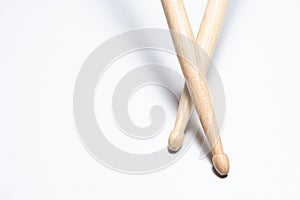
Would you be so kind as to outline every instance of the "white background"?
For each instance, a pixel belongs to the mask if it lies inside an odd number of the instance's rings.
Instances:
[[[231,162],[231,169],[228,177],[222,180],[214,174],[208,159],[199,160],[199,147],[195,143],[182,158],[172,166],[156,173],[144,175],[129,175],[116,172],[101,165],[90,156],[82,145],[75,129],[72,112],[72,96],[76,77],[84,60],[100,44],[114,35],[137,28],[167,28],[166,22],[160,1],[122,0],[63,0],[41,1],[1,0],[0,5],[0,159],[0,199],[120,199],[222,199],[300,199],[299,126],[300,101],[299,88],[300,84],[299,37],[300,2],[296,0],[234,0],[230,1],[222,32],[214,58],[214,62],[222,78],[226,95],[226,119],[222,135],[223,144]],[[184,0],[196,34],[205,8],[206,1]]]

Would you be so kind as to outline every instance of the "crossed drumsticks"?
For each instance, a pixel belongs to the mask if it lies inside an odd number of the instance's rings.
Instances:
[[[172,36],[178,59],[184,76],[186,81],[179,103],[177,116],[174,128],[170,134],[169,139],[169,149],[173,151],[178,151],[183,143],[184,137],[184,131],[187,125],[191,115],[193,107],[194,105],[206,136],[211,147],[213,156],[212,159],[213,164],[217,172],[221,175],[227,175],[229,170],[229,161],[227,155],[224,153],[217,123],[215,116],[211,98],[205,77],[210,63],[209,59],[201,58],[200,55],[199,49],[187,44],[182,37],[178,37],[175,33],[176,32],[184,35],[195,41],[195,38],[182,0],[161,0],[168,24],[171,31],[173,31]],[[209,0],[206,9],[200,28],[196,41],[199,46],[204,50],[209,58],[213,56],[220,32],[228,1],[229,0]],[[195,58],[195,61],[199,70],[195,70],[194,66],[181,56],[178,55],[189,55],[189,57]]]

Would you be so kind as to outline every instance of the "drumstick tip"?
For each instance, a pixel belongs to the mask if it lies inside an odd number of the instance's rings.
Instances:
[[[229,161],[228,156],[224,153],[219,153],[221,154],[217,154],[213,155],[212,160],[214,167],[219,174],[223,176],[227,175],[229,171]]]
[[[172,130],[169,137],[168,147],[169,149],[170,150],[175,152],[179,150],[182,145],[184,138],[184,132],[183,132],[176,130]]]

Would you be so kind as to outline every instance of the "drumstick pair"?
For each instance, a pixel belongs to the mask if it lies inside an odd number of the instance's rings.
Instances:
[[[227,175],[229,170],[229,161],[227,155],[224,153],[214,112],[208,88],[205,77],[210,63],[210,58],[213,56],[228,2],[228,0],[209,0],[200,28],[197,39],[197,44],[207,53],[208,59],[201,59],[199,49],[186,44],[183,39],[173,33],[172,36],[177,53],[178,59],[180,63],[186,82],[178,107],[178,112],[175,124],[174,129],[170,134],[169,141],[169,150],[178,151],[182,144],[184,137],[184,131],[188,123],[194,105],[203,128],[212,150],[213,157],[212,158],[213,164],[217,172],[221,175]],[[171,30],[184,35],[195,41],[195,39],[182,0],[161,0],[169,27]],[[200,70],[197,70],[179,54],[195,58],[195,61]]]

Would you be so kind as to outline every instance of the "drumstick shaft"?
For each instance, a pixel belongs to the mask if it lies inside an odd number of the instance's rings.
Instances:
[[[215,117],[209,92],[205,78],[202,73],[193,71],[189,63],[179,56],[178,57],[179,61],[184,75],[186,79],[186,84],[180,101],[176,123],[174,130],[179,130],[183,132],[189,119],[192,108],[194,104],[205,133],[212,149],[213,157],[213,162],[216,169],[221,175],[227,174],[229,169],[229,162],[225,153],[224,155],[222,144],[219,135],[219,131]],[[198,42],[204,47],[208,54],[208,56],[212,56],[216,45],[227,3],[227,0],[216,0],[214,1],[209,1],[204,19],[201,25],[201,29],[198,35],[199,40]],[[194,37],[182,0],[161,0],[170,29],[185,35],[194,40]],[[196,54],[195,57],[199,56],[199,52],[194,48],[186,49],[185,44],[179,39],[173,36],[173,39],[177,52],[183,51],[192,54]],[[209,59],[204,59],[201,64],[200,59],[196,59],[197,65],[202,67],[202,71],[206,73],[209,63]],[[216,10],[223,8],[222,12],[216,14]],[[216,21],[213,26],[210,21]]]
[[[202,67],[205,74],[207,73],[210,61],[213,56],[215,49],[220,33],[222,24],[225,14],[228,0],[209,0],[207,5],[203,19],[198,33],[197,39],[197,43],[206,53],[202,59]],[[174,128],[170,136],[169,146],[171,150],[176,151],[181,147],[183,140],[184,134],[184,130],[186,129],[188,122],[190,118],[193,107],[193,103],[185,85],[182,93],[179,104],[178,108],[178,112]]]

